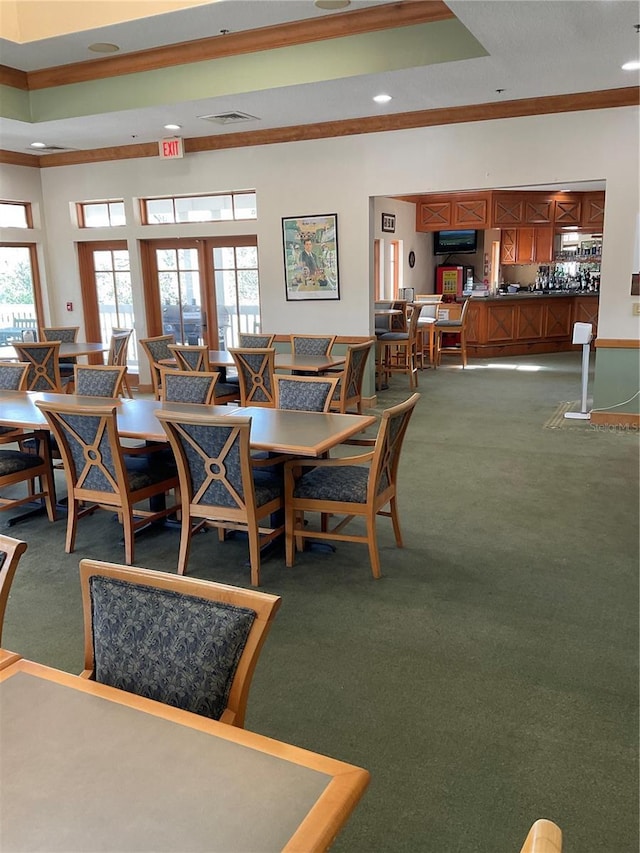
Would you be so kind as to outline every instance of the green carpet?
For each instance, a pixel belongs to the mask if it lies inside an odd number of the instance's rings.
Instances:
[[[263,590],[282,595],[283,603],[258,665],[249,702],[246,728],[363,766],[373,774],[370,787],[332,848],[337,852],[512,853],[519,850],[530,825],[538,816],[555,820],[564,831],[565,853],[636,853],[638,846],[638,432],[597,428],[588,422],[559,422],[558,413],[580,395],[580,352],[548,356],[476,361],[465,371],[453,366],[419,373],[421,398],[407,433],[400,470],[400,503],[405,549],[396,550],[389,521],[381,519],[379,533],[383,579],[372,580],[365,546],[339,543],[336,553],[303,553],[290,570],[279,555],[262,563]],[[77,564],[85,556],[120,562],[124,556],[118,526],[106,513],[80,521],[76,554],[64,555],[65,524],[34,519],[8,530],[30,544],[17,573],[5,620],[3,645],[34,660],[77,673],[82,669],[82,622]],[[194,538],[189,574],[248,587],[247,543],[239,539],[220,544],[214,531]],[[175,572],[179,534],[162,531],[142,536],[137,543],[136,565]],[[379,397],[379,410],[408,396],[407,377],[394,377],[390,389]]]

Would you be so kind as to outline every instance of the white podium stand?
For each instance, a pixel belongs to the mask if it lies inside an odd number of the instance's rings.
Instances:
[[[590,345],[592,337],[592,324],[588,323],[574,323],[572,344],[582,344],[582,388],[581,409],[577,412],[565,412],[564,417],[568,419],[581,419],[586,420],[590,419],[590,412],[587,411],[587,394],[589,363]]]

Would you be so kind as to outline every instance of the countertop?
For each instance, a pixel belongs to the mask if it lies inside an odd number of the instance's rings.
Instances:
[[[599,292],[579,291],[551,291],[547,292],[541,291],[524,291],[519,293],[509,293],[483,297],[472,297],[474,301],[483,302],[490,302],[511,300],[538,299],[543,297],[558,298],[590,297],[599,298]]]

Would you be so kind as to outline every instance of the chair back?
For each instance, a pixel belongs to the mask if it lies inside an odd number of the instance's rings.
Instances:
[[[27,550],[27,543],[4,535],[0,535],[0,644],[1,644],[4,616],[11,586],[21,555]]]
[[[364,374],[368,356],[376,342],[372,339],[359,344],[349,345],[347,349],[345,365],[342,373],[339,377],[340,382],[337,390],[333,397],[333,407],[344,413],[355,406],[359,414],[362,408],[362,389]]]
[[[24,386],[27,380],[27,376],[29,369],[29,363],[19,362],[0,362],[0,390],[24,390]]]
[[[40,343],[14,343],[14,347],[21,362],[29,363],[29,367],[25,389],[37,391],[61,392],[62,388],[59,361],[60,341]]]
[[[393,315],[390,316],[389,330],[392,332],[406,332],[408,327],[408,303],[404,300],[396,300],[391,303],[391,309],[398,310],[402,313]]]
[[[76,342],[79,329],[77,325],[76,327],[42,327],[42,338],[44,342],[53,341],[58,341],[68,343]]]
[[[562,833],[559,827],[551,821],[544,819],[539,819],[534,822],[521,849],[520,853],[562,853]]]
[[[175,336],[172,334],[139,339],[139,343],[143,348],[147,356],[149,363],[154,393],[157,399],[159,396],[159,391],[161,383],[160,373],[162,366],[159,362],[166,359],[173,359],[173,354],[169,349],[169,344],[175,344]]]
[[[278,596],[166,573],[83,559],[79,564],[84,617],[84,641],[85,675],[97,681],[232,725],[243,727],[250,686],[259,655],[281,601]]]
[[[107,360],[107,365],[122,365],[126,366],[127,362],[127,354],[129,341],[133,333],[133,329],[112,329],[112,332]]]
[[[336,335],[300,335],[292,334],[290,336],[292,353],[299,355],[320,356],[325,356],[330,354]]]
[[[214,401],[216,384],[220,375],[218,372],[209,372],[174,370],[164,367],[161,371],[161,392],[160,399],[165,402],[188,403],[211,405]]]
[[[117,406],[112,403],[99,404],[95,406],[79,407],[71,404],[36,401],[36,406],[43,412],[56,439],[63,461],[69,499],[97,501],[115,506],[127,506],[129,489],[122,451],[118,438],[116,416]]]
[[[279,409],[316,412],[328,412],[341,376],[302,377],[283,375],[276,375],[274,379],[275,383],[275,407]]]
[[[239,348],[271,348],[275,339],[275,334],[239,333]]]
[[[228,351],[232,354],[237,368],[240,388],[240,406],[254,406],[275,407],[274,381],[275,369],[275,348],[233,348]]]
[[[116,398],[121,394],[124,377],[127,370],[126,366],[108,365],[82,365],[76,364],[74,370],[75,394],[79,395],[110,398]]]
[[[376,439],[369,479],[367,500],[374,502],[380,501],[385,502],[384,495],[395,490],[400,453],[410,418],[420,397],[420,393],[415,393],[405,401],[384,411]]]
[[[175,358],[177,368],[182,371],[205,372],[210,371],[208,352],[208,348],[203,346],[176,344],[170,344],[168,348]]]

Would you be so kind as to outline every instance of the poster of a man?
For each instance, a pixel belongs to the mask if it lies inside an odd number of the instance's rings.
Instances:
[[[283,230],[286,290],[287,300],[316,299],[339,299],[337,256],[337,214],[294,218],[283,218]]]

